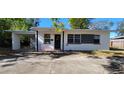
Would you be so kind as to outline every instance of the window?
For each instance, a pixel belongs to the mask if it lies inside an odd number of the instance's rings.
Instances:
[[[80,34],[76,34],[74,39],[75,43],[76,44],[80,44]]]
[[[99,44],[100,42],[100,36],[99,35],[87,34],[68,34],[68,44],[82,44],[80,43],[85,44]]]
[[[82,34],[81,37],[81,43],[94,43],[93,38],[94,35],[88,34]]]
[[[80,44],[80,34],[68,34],[68,44]]]
[[[50,40],[51,42],[50,35],[51,34],[44,34],[44,44],[50,44],[51,43]]]
[[[94,35],[94,44],[99,44],[100,42],[100,36],[98,35]]]
[[[73,44],[74,42],[74,38],[73,40],[74,35],[73,34],[69,34],[68,37],[68,42],[69,44]]]

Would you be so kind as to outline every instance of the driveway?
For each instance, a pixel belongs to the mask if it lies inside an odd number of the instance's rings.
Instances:
[[[108,62],[111,60],[105,57],[98,57],[90,55],[83,55],[79,53],[61,54],[55,54],[51,53],[47,54],[35,54],[29,53],[31,54],[25,54],[17,53],[13,55],[1,55],[0,58],[0,73],[5,74],[9,74],[7,73],[14,74],[48,74],[106,74],[111,72],[109,70],[105,68],[105,66],[109,66],[110,63]]]

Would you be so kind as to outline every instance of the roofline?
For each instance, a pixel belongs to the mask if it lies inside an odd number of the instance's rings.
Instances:
[[[4,30],[4,32],[34,32],[32,29],[31,31],[25,30]]]
[[[4,32],[14,32],[21,31],[25,31],[23,30],[4,30]]]
[[[48,28],[44,27],[32,27],[31,26],[30,31],[26,30],[3,30],[6,32],[32,32],[37,31],[40,29],[48,29],[55,30],[55,28],[53,27],[46,27]],[[79,31],[83,30],[88,31],[97,31],[110,32],[116,32],[118,30],[100,30],[86,29],[65,29],[63,30],[70,31]],[[38,30],[34,30],[34,29],[38,29]]]
[[[13,31],[15,30],[4,30],[4,32],[9,32],[17,34],[35,34],[35,31],[29,31],[17,30]]]
[[[113,39],[124,39],[124,36],[115,36],[117,37],[110,38]]]
[[[118,30],[99,30],[87,29],[63,29],[65,30],[72,31],[79,30],[80,32],[80,30],[93,31],[105,31],[112,32],[116,32]],[[35,29],[50,29],[55,30],[55,28],[53,27],[47,27],[49,28],[43,27],[33,27],[29,28],[32,30]],[[35,31],[36,31],[37,30],[35,30]]]

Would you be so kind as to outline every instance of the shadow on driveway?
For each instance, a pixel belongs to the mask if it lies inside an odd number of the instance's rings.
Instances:
[[[15,65],[17,63],[11,63],[9,64],[5,64],[0,67],[6,67]]]
[[[109,74],[124,74],[124,56],[118,56],[115,54],[112,56],[106,58],[109,59],[109,65],[101,65],[111,73]]]

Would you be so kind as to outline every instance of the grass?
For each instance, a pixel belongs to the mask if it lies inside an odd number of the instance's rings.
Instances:
[[[104,51],[98,51],[84,52],[80,52],[81,55],[86,55],[87,57],[87,55],[100,56],[108,57],[109,56],[114,56],[112,55],[117,56],[124,56],[124,51],[122,51],[118,50],[120,51],[116,50],[118,51],[112,50],[108,50]]]
[[[124,50],[118,49],[114,49],[116,48],[112,49],[112,47],[110,50],[102,51],[97,51],[99,50],[95,51],[84,51],[80,52],[82,51],[76,52],[72,52],[74,51],[69,52],[71,51],[62,53],[60,52],[59,52],[55,54],[60,56],[62,55],[66,55],[79,54],[85,56],[99,56],[97,57],[102,56],[106,57],[111,56],[123,56],[124,58]],[[16,53],[16,51],[12,51],[9,49],[4,49],[0,48],[0,55],[10,55]],[[35,52],[37,53],[33,52],[30,54],[40,54],[38,55],[45,54],[49,54],[47,55],[52,54],[53,54],[55,53],[49,52],[45,52],[47,53],[41,52]]]

